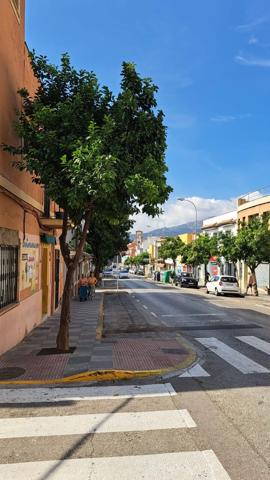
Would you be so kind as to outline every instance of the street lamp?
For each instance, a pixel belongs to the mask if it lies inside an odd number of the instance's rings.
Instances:
[[[177,198],[177,201],[185,202],[184,201],[188,202],[192,204],[195,210],[195,240],[197,237],[197,222],[198,224],[197,216],[198,218],[197,212],[197,208],[194,202],[189,199],[183,198]]]

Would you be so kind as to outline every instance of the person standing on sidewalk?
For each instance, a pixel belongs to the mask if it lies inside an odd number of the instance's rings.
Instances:
[[[249,289],[251,289],[251,294],[253,294],[253,286],[255,282],[253,274],[250,274],[249,277],[247,286],[246,290],[246,294],[248,294]]]
[[[87,279],[83,273],[79,281],[78,286],[78,292],[80,300],[80,302],[82,301],[86,301],[87,299],[88,279],[87,281]]]
[[[95,287],[97,283],[97,279],[94,275],[94,273],[91,273],[87,280],[88,280],[88,286],[89,290],[88,293],[88,298],[90,295],[92,299],[95,293]]]

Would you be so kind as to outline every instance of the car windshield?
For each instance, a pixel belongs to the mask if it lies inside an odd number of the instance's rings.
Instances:
[[[221,279],[222,282],[227,283],[237,283],[237,279],[234,277],[226,276],[222,276]]]
[[[182,272],[181,275],[183,277],[192,277],[192,274],[187,272]]]

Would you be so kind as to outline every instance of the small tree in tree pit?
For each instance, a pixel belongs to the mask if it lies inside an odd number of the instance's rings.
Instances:
[[[60,324],[57,340],[58,350],[69,351],[69,331],[71,290],[74,272],[79,262],[94,213],[102,208],[108,212],[110,205],[120,205],[130,216],[140,210],[152,216],[160,213],[160,205],[166,201],[171,190],[166,183],[166,168],[165,160],[166,138],[162,112],[156,110],[155,94],[158,88],[148,79],[141,79],[132,63],[123,63],[121,89],[119,95],[114,99],[108,88],[100,88],[95,75],[91,72],[75,70],[70,64],[69,56],[63,54],[60,67],[52,66],[44,56],[31,55],[33,71],[41,83],[33,99],[25,89],[19,91],[22,98],[22,110],[18,117],[17,132],[24,140],[23,145],[6,147],[12,154],[21,156],[16,157],[15,165],[20,169],[29,171],[34,176],[32,180],[45,186],[49,195],[64,211],[63,227],[60,242],[61,251],[67,268],[67,272],[62,301]],[[67,239],[70,219],[79,233],[75,256],[72,258]]]
[[[93,254],[95,265],[95,275],[98,279],[101,270],[106,264],[109,259],[111,259],[120,252],[126,249],[129,239],[128,233],[133,223],[133,222],[126,218],[118,222],[116,218],[109,221],[107,216],[103,217],[102,212],[94,215],[93,221],[91,222],[89,232],[87,236],[87,240],[89,247],[89,252]]]
[[[262,262],[270,262],[270,241],[269,222],[270,214],[264,214],[263,216],[250,219],[248,223],[242,222],[240,223],[236,240],[236,244],[238,251],[238,258],[246,263],[250,270],[254,278],[255,282],[253,286],[256,297],[258,293],[256,274],[256,269]]]
[[[183,249],[182,261],[188,265],[197,266],[203,264],[205,272],[205,280],[207,280],[207,266],[212,256],[216,256],[218,253],[218,241],[216,236],[211,237],[207,235],[200,235],[190,244],[186,245]]]
[[[169,258],[173,260],[174,271],[175,271],[176,265],[176,261],[177,257],[181,254],[185,245],[182,240],[178,237],[167,237],[164,242],[159,249],[158,253],[159,257],[163,259],[164,261],[168,258]]]
[[[237,262],[239,258],[239,248],[238,248],[236,235],[233,235],[232,232],[228,231],[229,232],[223,232],[219,234],[218,239],[218,252],[220,257],[224,257],[226,261],[232,263],[236,272],[237,268]]]

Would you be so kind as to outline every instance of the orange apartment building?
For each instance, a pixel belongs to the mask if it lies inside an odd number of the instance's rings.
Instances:
[[[270,195],[266,194],[260,194],[256,195],[252,194],[248,196],[238,199],[237,216],[238,221],[243,222],[243,221],[248,223],[250,219],[257,216],[261,216],[265,213],[270,211]],[[256,274],[258,289],[265,292],[269,290],[270,284],[270,263],[261,263],[256,270]],[[239,279],[242,290],[245,291],[247,285],[249,273],[247,265],[240,261],[239,266]]]
[[[30,175],[25,172],[21,172],[12,166],[12,157],[0,148],[0,355],[15,345],[48,315],[54,312],[59,303],[63,289],[64,267],[60,251],[58,236],[63,221],[55,217],[56,205],[45,197],[43,188],[32,183]],[[18,88],[25,87],[34,94],[38,82],[33,74],[29,60],[27,47],[25,43],[25,0],[0,0],[0,143],[13,144],[20,142],[14,132],[13,125],[16,110],[20,109],[20,99],[17,93]]]

